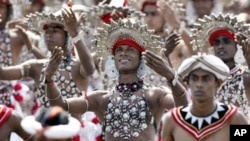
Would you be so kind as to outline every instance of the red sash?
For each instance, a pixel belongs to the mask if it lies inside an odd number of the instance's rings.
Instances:
[[[11,114],[13,110],[12,109],[7,107],[3,105],[0,105],[0,128],[5,122],[6,121],[7,121]]]
[[[237,107],[232,105],[218,104],[217,107],[219,106],[220,110],[218,110],[218,107],[210,116],[206,117],[198,117],[190,116],[190,109],[187,109],[191,106],[179,107],[175,108],[171,110],[171,112],[172,116],[176,123],[190,134],[197,140],[200,140],[209,135],[219,130],[228,123],[236,112],[238,108]]]

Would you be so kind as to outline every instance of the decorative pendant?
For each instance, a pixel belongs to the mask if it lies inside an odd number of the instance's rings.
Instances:
[[[154,123],[150,121],[154,121],[153,117],[149,109],[149,107],[146,101],[144,93],[144,90],[142,89],[142,97],[140,96],[134,95],[133,91],[134,92],[142,88],[143,87],[143,81],[139,80],[138,82],[135,82],[127,84],[120,84],[116,86],[116,90],[121,93],[116,97],[110,97],[106,112],[105,111],[104,123],[104,127],[105,131],[111,133],[114,137],[118,137],[124,139],[129,139],[133,137],[138,137],[142,131],[146,129],[148,126],[148,124],[152,124]],[[113,93],[115,92],[114,90]]]

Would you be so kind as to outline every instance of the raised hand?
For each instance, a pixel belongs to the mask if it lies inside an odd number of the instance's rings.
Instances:
[[[66,30],[67,30],[71,37],[75,37],[78,33],[78,28],[79,26],[78,21],[75,14],[72,9],[71,7],[63,7],[62,10],[62,16],[64,19],[64,25]]]
[[[28,27],[24,24],[23,20],[19,20],[21,19],[17,20],[12,20],[8,22],[7,23],[7,27],[11,29],[16,27],[18,25],[24,28],[25,29]]]
[[[240,33],[237,33],[236,36],[237,38],[236,39],[238,44],[242,46],[243,54],[249,66],[250,64],[250,40],[244,35]]]
[[[158,55],[154,54],[154,53],[147,50],[148,51],[143,52],[142,55],[143,59],[144,59],[147,66],[148,66],[160,75],[161,75],[167,78],[172,77],[173,71],[172,67],[171,67],[167,61],[168,60],[166,60],[162,58]]]
[[[57,69],[59,65],[63,59],[64,56],[63,55],[64,53],[61,47],[55,47],[49,60],[48,66],[47,67],[45,73],[46,80],[50,81],[57,70]]]
[[[171,25],[174,29],[178,29],[180,26],[180,20],[181,18],[179,14],[175,8],[171,5],[169,4],[164,0],[158,0],[157,4],[159,11],[163,16],[166,22]]]
[[[169,56],[180,42],[181,38],[180,35],[176,34],[177,33],[173,33],[169,35],[165,42],[164,48],[163,52],[164,51],[165,58],[166,57],[168,58]]]
[[[19,36],[21,36],[22,37],[24,42],[25,42],[26,45],[28,50],[31,51],[33,47],[32,48],[32,44],[26,32],[26,29],[19,25],[16,25],[15,28],[18,29]]]

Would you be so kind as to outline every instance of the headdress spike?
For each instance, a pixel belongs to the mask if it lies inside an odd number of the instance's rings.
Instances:
[[[191,44],[193,45],[193,50],[196,52],[208,52],[209,47],[211,46],[208,40],[211,34],[215,31],[221,29],[226,29],[230,31],[235,33],[240,32],[244,34],[245,36],[250,37],[248,25],[247,25],[242,21],[238,21],[236,17],[231,14],[229,14],[223,15],[222,13],[216,14],[212,13],[211,16],[208,16],[198,20],[198,22],[196,22],[191,30],[193,35],[191,38],[192,38]]]
[[[111,28],[103,28],[103,27],[98,29],[95,34],[95,38],[92,43],[93,43],[93,50],[96,51],[97,56],[104,58],[102,59],[106,59],[106,57],[112,53],[112,49],[115,43],[120,39],[130,39],[134,41],[140,46],[147,50],[150,50],[156,53],[159,52],[163,44],[163,42],[158,41],[158,39],[156,35],[153,36],[153,35],[152,31],[148,30],[146,25],[145,25],[141,23],[135,19],[131,18],[128,18],[124,19],[120,19],[118,22],[114,21],[110,22]]]

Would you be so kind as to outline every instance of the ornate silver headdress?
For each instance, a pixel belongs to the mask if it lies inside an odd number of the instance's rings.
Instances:
[[[154,31],[152,30],[148,30],[146,25],[143,25],[142,23],[135,19],[131,18],[127,18],[125,19],[121,19],[116,22],[112,20],[110,24],[106,24],[104,23],[102,28],[97,28],[95,35],[95,39],[91,42],[93,42],[93,49],[96,53],[98,57],[101,57],[106,60],[108,55],[112,54],[112,48],[116,41],[122,38],[127,38],[131,39],[146,50],[148,50],[152,51],[158,54],[163,44],[164,43],[159,41],[160,36],[153,35]]]
[[[148,30],[146,25],[143,25],[142,23],[135,19],[129,18],[124,18],[126,19],[121,19],[116,22],[112,20],[111,20],[110,24],[103,24],[102,28],[97,28],[95,35],[95,39],[91,42],[93,42],[93,51],[95,51],[97,56],[101,58],[106,61],[105,68],[105,73],[110,77],[108,78],[114,79],[118,77],[119,73],[115,66],[112,52],[113,50],[114,45],[120,41],[121,40],[131,40],[143,49],[141,51],[145,50],[149,50],[158,53],[163,45],[163,44],[164,43],[159,41],[160,36],[153,35],[154,31],[152,30]],[[147,67],[144,62],[142,58],[140,61],[141,61],[139,66],[137,70],[137,76],[140,78],[144,76],[147,70]]]
[[[57,11],[56,13],[48,12],[43,11],[45,12],[40,12],[32,13],[26,16],[24,22],[28,29],[29,30],[40,34],[44,34],[44,28],[46,28],[45,25],[48,24],[48,25],[52,24],[52,26],[58,26],[64,28],[64,19],[61,14],[61,11]],[[72,43],[73,42],[71,37],[69,35],[66,42],[66,47],[67,47],[69,51],[71,51],[73,46]],[[41,39],[39,43],[39,45],[42,49],[45,45],[44,38],[44,36],[41,36]],[[49,53],[48,55],[50,55]]]
[[[43,27],[45,24],[54,23],[63,25],[64,24],[64,20],[62,16],[61,15],[60,11],[59,11],[55,13],[41,12],[32,13],[26,16],[25,19],[25,23],[30,30],[38,31],[42,31]]]
[[[140,19],[146,15],[140,11],[137,10],[129,7],[118,7],[112,6],[105,4],[103,5],[96,5],[89,8],[87,12],[86,10],[86,17],[84,18],[84,22],[88,24],[92,27],[98,27],[102,25],[102,20],[101,18],[105,15],[109,13],[111,13],[115,10],[118,13],[126,13],[130,15],[132,17]]]
[[[191,43],[195,52],[209,52],[209,47],[211,46],[209,42],[209,38],[212,33],[217,30],[224,29],[226,29],[234,33],[240,32],[244,35],[248,37],[250,37],[250,32],[249,28],[250,26],[242,21],[239,21],[236,16],[229,14],[225,14],[219,13],[221,14],[211,14],[211,16],[209,16],[205,15],[204,18],[200,19],[193,25],[192,32],[192,39]]]

